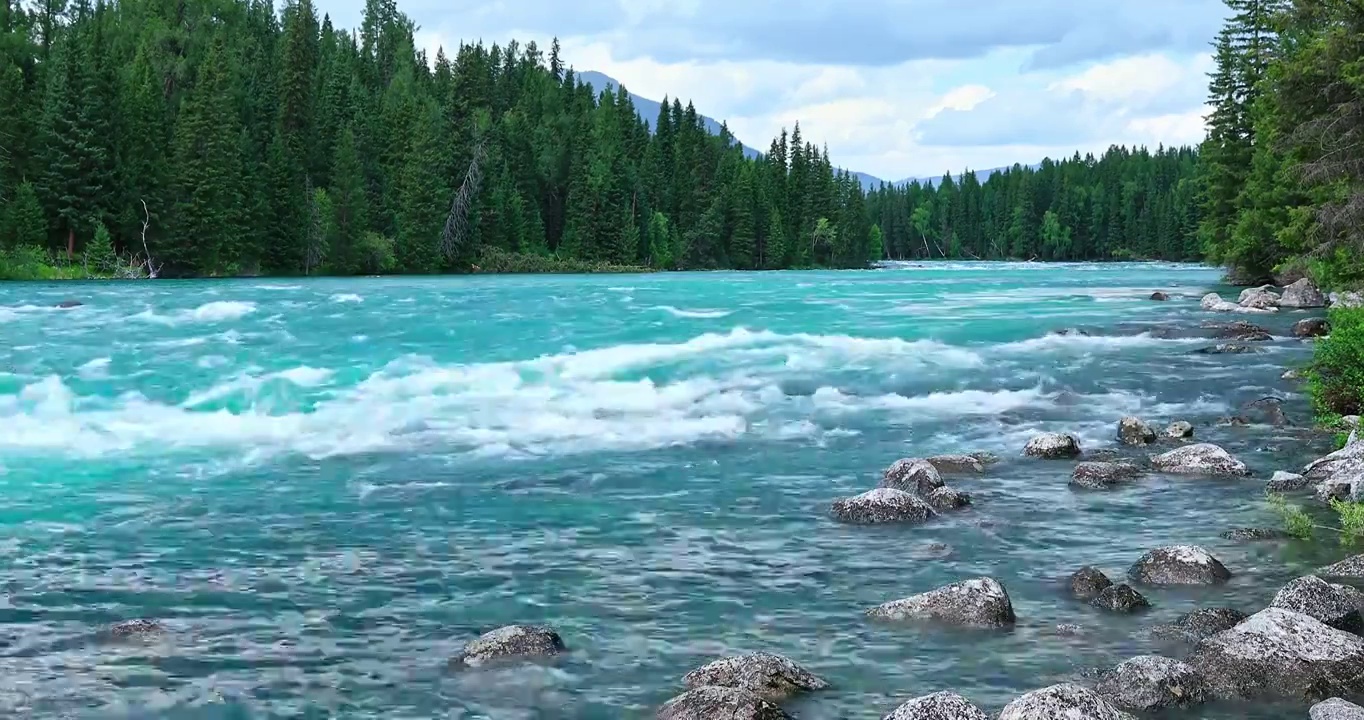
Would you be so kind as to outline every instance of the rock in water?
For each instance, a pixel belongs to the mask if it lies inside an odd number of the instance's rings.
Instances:
[[[1166,301],[1170,298],[1166,293],[1159,291],[1155,291],[1150,295],[1150,300],[1157,301]]]
[[[1266,484],[1266,491],[1276,493],[1296,491],[1304,489],[1313,483],[1304,476],[1283,471],[1276,471],[1272,477]]]
[[[952,584],[928,592],[883,604],[867,611],[867,617],[886,620],[929,620],[963,626],[994,628],[1012,626],[1016,619],[1009,596],[1002,585],[992,578],[981,577]]]
[[[1250,335],[1265,335],[1269,334],[1264,328],[1244,321],[1235,321],[1231,322],[1203,322],[1200,327],[1212,330],[1211,337],[1218,339],[1238,339]]]
[[[774,703],[746,690],[709,686],[691,690],[668,701],[657,713],[656,720],[793,720],[791,716]]]
[[[1139,468],[1132,464],[1120,462],[1082,462],[1077,465],[1072,474],[1070,486],[1086,489],[1099,490],[1107,489],[1140,476],[1141,472]]]
[[[1303,474],[1308,480],[1317,481],[1330,478],[1337,475],[1350,476],[1364,474],[1364,443],[1350,443],[1344,447],[1308,464],[1304,470]]]
[[[148,638],[160,635],[165,632],[165,628],[159,621],[152,619],[134,619],[113,624],[105,632],[111,638],[121,640],[137,638]]]
[[[1309,337],[1323,337],[1330,334],[1331,327],[1328,321],[1322,318],[1308,318],[1296,322],[1292,328],[1292,334],[1296,337],[1304,338]]]
[[[1121,419],[1118,426],[1118,438],[1124,445],[1143,446],[1156,441],[1156,433],[1152,428],[1139,418],[1129,416]]]
[[[927,461],[936,468],[939,473],[984,473],[985,463],[971,455],[940,455],[928,458]]]
[[[1199,443],[1178,448],[1150,458],[1152,465],[1161,472],[1176,474],[1227,476],[1250,476],[1250,470],[1245,464],[1220,447],[1209,443]]]
[[[451,665],[458,667],[476,667],[490,662],[517,658],[544,657],[556,655],[566,651],[566,647],[558,634],[548,627],[532,625],[510,625],[491,631],[468,643],[459,656],[451,660]]]
[[[1364,578],[1364,554],[1359,554],[1351,557],[1329,566],[1324,567],[1317,570],[1318,575],[1330,577],[1355,578]]]
[[[892,488],[925,495],[945,485],[937,468],[931,462],[917,458],[908,458],[897,461],[884,472],[880,486],[884,488]]]
[[[1246,404],[1242,407],[1248,416],[1259,419],[1262,423],[1280,427],[1286,426],[1291,424],[1282,408],[1282,401],[1275,397],[1266,397]]]
[[[1028,456],[1050,459],[1057,459],[1078,457],[1081,453],[1079,441],[1075,436],[1068,434],[1048,433],[1031,438],[1025,447],[1024,454]]]
[[[1206,608],[1193,611],[1181,616],[1173,623],[1152,628],[1152,633],[1158,637],[1176,638],[1191,642],[1196,642],[1229,629],[1244,621],[1248,616],[1240,611],[1230,608]]]
[[[986,451],[978,451],[976,452],[968,453],[969,456],[975,459],[983,465],[986,466],[997,464],[1001,459],[994,453]]]
[[[1331,698],[1312,706],[1309,711],[1309,720],[1364,720],[1364,707],[1346,701],[1340,698]]]
[[[1289,369],[1281,375],[1281,379],[1288,380],[1298,380],[1302,378],[1301,373],[1297,370],[1293,369]]]
[[[1194,429],[1192,425],[1185,421],[1177,421],[1170,424],[1165,431],[1165,437],[1173,439],[1184,439],[1193,437],[1194,433]]]
[[[827,682],[784,656],[770,653],[760,652],[722,658],[690,672],[683,677],[683,683],[690,690],[711,686],[724,687],[747,690],[767,700],[779,702],[802,693],[827,689]]]
[[[1069,579],[1070,594],[1077,599],[1087,601],[1094,599],[1105,589],[1113,585],[1112,581],[1100,570],[1092,566],[1086,566],[1075,572]]]
[[[1318,287],[1305,277],[1285,287],[1279,301],[1279,306],[1287,308],[1321,308],[1326,306],[1327,298]]]
[[[1271,541],[1284,540],[1290,537],[1285,531],[1271,528],[1235,528],[1223,532],[1220,537],[1228,540],[1244,542]]]
[[[1278,312],[1276,307],[1265,308],[1240,305],[1223,300],[1217,293],[1210,293],[1201,298],[1200,307],[1204,310],[1218,312],[1261,313]]]
[[[999,715],[998,720],[1137,720],[1133,716],[1121,710],[1090,690],[1071,683],[1062,683],[1025,694],[1007,705]]]
[[[1230,698],[1254,699],[1272,697],[1300,700],[1364,693],[1364,639],[1328,626],[1309,616],[1280,608],[1267,608],[1234,627],[1200,642],[1186,662],[1204,677],[1217,695]]]
[[[971,504],[971,498],[969,494],[948,486],[944,486],[928,494],[925,499],[934,509],[940,512],[945,512],[966,507]]]
[[[831,510],[832,517],[839,522],[854,524],[908,523],[922,523],[933,517],[936,513],[926,502],[914,494],[893,488],[878,488],[853,497],[841,499],[833,503]]]
[[[1245,354],[1259,352],[1256,348],[1247,345],[1235,343],[1224,343],[1218,345],[1201,348],[1193,352],[1200,354]]]
[[[990,720],[986,714],[963,697],[953,692],[939,692],[934,694],[913,699],[905,703],[886,716],[881,720]]]
[[[56,307],[62,309],[68,309],[82,306],[83,302],[72,299],[70,300],[65,300],[57,303]]]
[[[1364,605],[1364,593],[1348,586],[1328,583],[1316,576],[1305,576],[1292,581],[1278,592],[1269,606],[1301,613],[1337,629],[1356,634],[1364,633],[1364,616],[1360,612]]]
[[[1138,583],[1149,585],[1208,585],[1225,583],[1231,578],[1231,572],[1204,548],[1188,545],[1177,545],[1158,548],[1145,553],[1129,570],[1129,576]]]
[[[1112,612],[1128,614],[1149,608],[1150,604],[1142,595],[1128,585],[1123,584],[1106,587],[1095,597],[1090,600],[1091,606]]]
[[[1248,288],[1242,291],[1238,299],[1238,304],[1244,308],[1267,309],[1277,308],[1280,304],[1280,296],[1273,291],[1273,286],[1266,285],[1254,288]]]
[[[1186,707],[1205,702],[1211,694],[1205,680],[1191,667],[1183,662],[1159,656],[1150,655],[1136,657],[1125,661],[1103,675],[1096,686],[1096,693],[1120,707],[1144,712],[1148,712],[1174,707]]]

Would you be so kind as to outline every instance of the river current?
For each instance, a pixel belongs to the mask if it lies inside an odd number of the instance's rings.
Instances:
[[[951,688],[994,713],[1016,695],[1150,652],[1172,652],[1143,630],[1201,606],[1260,610],[1285,581],[1350,553],[1325,543],[1237,543],[1218,537],[1232,526],[1277,524],[1261,495],[1272,471],[1296,469],[1330,440],[1292,429],[1216,426],[1246,402],[1274,394],[1298,424],[1310,419],[1300,389],[1279,376],[1310,357],[1311,346],[1285,336],[1297,313],[1248,317],[1277,336],[1250,355],[1198,355],[1208,340],[1198,298],[1218,285],[1218,270],[1190,265],[940,263],[865,271],[445,278],[380,278],[0,285],[0,717],[642,719],[680,690],[683,673],[728,652],[781,652],[831,681],[833,688],[789,704],[803,720],[877,719],[908,698]],[[1074,432],[1087,450],[1112,447],[1121,416],[1194,423],[1199,438],[1222,444],[1253,467],[1255,478],[1231,481],[1149,476],[1121,491],[1080,493],[1067,487],[1071,463],[1022,459],[1024,442],[1038,431]],[[1003,459],[984,475],[948,478],[973,496],[973,507],[917,527],[847,527],[828,518],[830,502],[872,488],[896,458],[969,451],[993,451]],[[1087,563],[1118,577],[1147,549],[1175,542],[1205,545],[1236,575],[1226,587],[1144,591],[1155,607],[1134,617],[1108,615],[1066,597],[1061,581]],[[980,574],[996,577],[1010,591],[1019,621],[1011,632],[973,632],[867,622],[865,608]],[[573,652],[557,663],[454,673],[445,662],[478,633],[512,622],[552,624]],[[116,642],[100,631],[114,622],[155,617],[168,631],[154,641]],[[1305,709],[1210,706],[1180,716],[1214,718],[1305,716]]]

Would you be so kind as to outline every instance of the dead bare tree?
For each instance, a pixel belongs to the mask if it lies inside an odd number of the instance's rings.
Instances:
[[[128,263],[125,267],[121,265],[115,269],[116,276],[121,279],[155,279],[158,275],[161,266],[154,263],[149,250],[146,236],[150,221],[149,211],[145,200],[140,200],[144,210],[144,218],[141,230],[141,237],[144,253],[140,258],[135,252],[128,259]]]
[[[462,184],[452,200],[451,208],[442,234],[441,251],[447,261],[454,259],[461,248],[465,247],[469,240],[469,216],[474,202],[477,197],[482,177],[482,166],[486,156],[486,150],[483,138],[479,135],[475,141],[471,160]]]

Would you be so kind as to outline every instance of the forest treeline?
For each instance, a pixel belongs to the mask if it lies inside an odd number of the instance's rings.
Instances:
[[[13,257],[65,259],[101,270],[151,256],[162,275],[421,273],[647,267],[659,269],[861,267],[876,259],[930,257],[1021,259],[1193,258],[1199,256],[1195,150],[1125,150],[997,172],[981,183],[971,172],[938,183],[866,190],[795,127],[774,140],[762,157],[748,159],[726,129],[710,135],[693,106],[666,100],[650,131],[623,88],[599,94],[578,79],[554,45],[467,45],[431,56],[413,44],[414,23],[389,0],[366,0],[360,29],[339,30],[307,0],[288,0],[278,9],[268,0],[0,1],[0,249]]]
[[[1204,200],[1199,236],[1211,259],[1230,266],[1247,284],[1277,275],[1281,280],[1306,273],[1329,287],[1355,286],[1364,280],[1364,88],[1364,5],[1356,0],[1225,0],[1231,15],[1216,39],[1216,70],[1210,81],[1211,112],[1207,139],[1201,147],[1200,182]]]

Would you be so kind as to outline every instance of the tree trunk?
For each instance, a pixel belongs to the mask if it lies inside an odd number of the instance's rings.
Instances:
[[[74,247],[75,243],[74,234],[74,228],[69,228],[68,232],[67,253],[67,258],[69,262],[74,257]]]

